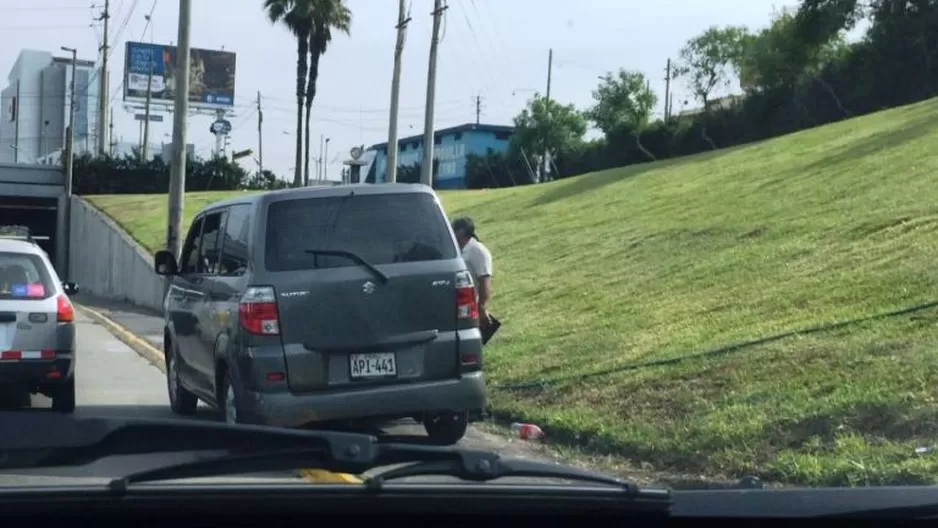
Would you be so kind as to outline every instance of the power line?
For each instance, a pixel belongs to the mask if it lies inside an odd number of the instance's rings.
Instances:
[[[51,26],[47,25],[41,26],[18,26],[0,27],[0,31],[40,31],[53,30],[76,29],[86,29],[93,26],[91,23],[86,25],[71,25]]]
[[[109,107],[118,94],[122,92],[127,78],[122,73],[121,81],[109,98],[108,103]],[[146,23],[141,34],[140,40],[144,40],[148,28],[151,22],[152,15],[156,6],[156,0],[154,1],[149,12],[146,16]],[[133,0],[133,4],[131,6],[130,11],[124,21],[124,28],[126,25],[138,4],[139,0]],[[115,40],[119,40],[120,36],[120,32],[119,32]]]
[[[87,6],[78,6],[74,5],[62,6],[18,6],[4,7],[3,11],[7,12],[28,11],[55,11],[78,10],[82,10],[87,9]]]

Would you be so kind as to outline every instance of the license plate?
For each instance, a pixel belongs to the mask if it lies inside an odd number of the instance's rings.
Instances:
[[[396,366],[395,355],[392,353],[371,353],[367,354],[350,354],[350,375],[352,379],[374,378],[391,377],[396,376]]]

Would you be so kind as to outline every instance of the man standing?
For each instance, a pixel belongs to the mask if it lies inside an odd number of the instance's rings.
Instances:
[[[491,298],[492,290],[491,280],[492,276],[492,257],[490,252],[477,238],[473,221],[467,217],[459,217],[452,222],[452,227],[466,264],[476,286],[477,291],[480,326],[484,333],[491,326],[497,324],[488,311],[488,302]]]

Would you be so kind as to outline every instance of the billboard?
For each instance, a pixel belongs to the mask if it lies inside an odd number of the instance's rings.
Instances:
[[[146,102],[147,79],[152,66],[151,102],[160,103],[172,103],[175,96],[175,68],[176,46],[135,42],[127,42],[125,52],[124,85],[124,103],[142,104]],[[231,108],[234,104],[234,95],[236,54],[231,52],[190,48],[189,106],[197,108]]]

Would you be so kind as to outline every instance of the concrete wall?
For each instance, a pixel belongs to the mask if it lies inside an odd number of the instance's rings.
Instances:
[[[152,256],[114,222],[95,207],[78,196],[73,196],[71,204],[70,263],[70,280],[78,284],[81,292],[112,300],[128,302],[141,307],[162,311],[165,279],[155,274]]]

